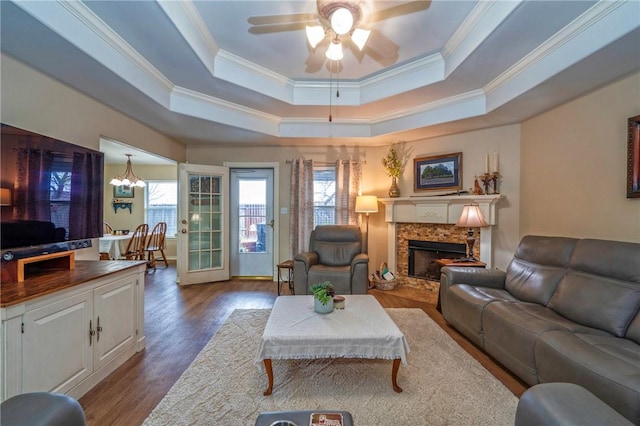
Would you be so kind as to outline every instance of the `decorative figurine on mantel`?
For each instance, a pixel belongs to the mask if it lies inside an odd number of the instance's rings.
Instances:
[[[387,157],[382,158],[382,163],[385,168],[386,172],[388,176],[392,177],[392,182],[391,186],[389,190],[389,197],[395,198],[400,196],[400,190],[397,184],[397,180],[400,176],[402,172],[404,165],[403,161],[399,154],[395,144],[390,147],[389,151],[386,156]]]

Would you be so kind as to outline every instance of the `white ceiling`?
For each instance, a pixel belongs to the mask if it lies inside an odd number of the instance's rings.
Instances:
[[[519,122],[640,69],[640,1],[531,1],[503,0],[359,1],[364,13],[361,25],[373,31],[363,53],[346,41],[345,57],[338,73],[330,73],[321,45],[314,51],[306,41],[304,28],[295,18],[317,13],[315,0],[279,1],[142,1],[1,1],[1,44],[3,52],[186,144],[291,145],[341,145],[378,146],[401,140],[412,140]],[[276,26],[251,25],[267,21],[275,22]]]

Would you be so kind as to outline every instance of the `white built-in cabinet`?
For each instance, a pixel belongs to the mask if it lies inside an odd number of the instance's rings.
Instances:
[[[145,265],[140,265],[118,272],[109,274],[68,289],[2,309],[2,394],[2,400],[21,393],[39,391],[50,391],[68,394],[76,398],[80,397],[137,352],[144,348],[144,283]]]

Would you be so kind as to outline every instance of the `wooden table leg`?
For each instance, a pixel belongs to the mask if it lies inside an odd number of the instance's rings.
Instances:
[[[273,375],[271,359],[264,359],[263,361],[266,371],[268,378],[268,388],[264,391],[263,395],[267,396],[271,395],[273,386]],[[395,367],[396,371],[397,373],[397,367],[396,369]]]
[[[400,393],[403,391],[401,387],[398,386],[397,381],[397,375],[399,368],[401,360],[402,359],[394,359],[392,369],[392,385],[395,392]],[[265,363],[266,365],[266,361],[265,359]]]

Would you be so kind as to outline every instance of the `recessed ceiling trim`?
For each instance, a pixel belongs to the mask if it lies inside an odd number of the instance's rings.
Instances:
[[[395,68],[381,75],[365,79],[360,86],[361,96],[361,100],[360,104],[365,104],[383,99],[392,96],[432,84],[444,80],[445,62],[439,52],[427,57],[419,59],[400,67]]]
[[[448,122],[482,115],[486,113],[486,98],[483,90],[476,90],[425,104],[418,107],[407,109],[396,113],[383,116],[372,120],[372,135],[377,136]]]
[[[293,96],[294,82],[292,80],[261,66],[224,50],[220,49],[217,54],[215,60],[216,65],[215,72],[216,77],[256,92],[290,104],[293,102],[294,94]]]
[[[278,128],[280,121],[280,117],[252,109],[198,92],[183,88],[178,87],[172,92],[171,99],[171,111],[203,119],[210,121],[217,122],[274,136],[278,136]]]
[[[173,87],[173,83],[160,72],[81,2],[20,2],[15,4],[36,19],[100,63],[144,93],[160,105],[168,108],[170,91]]]
[[[450,38],[444,45],[441,53],[446,62],[445,77],[448,76],[464,62],[498,27],[512,12],[520,6],[522,2],[519,0],[507,1],[492,1],[480,1],[477,4]]]
[[[492,111],[543,82],[549,78],[590,55],[610,43],[639,27],[640,23],[637,19],[638,7],[631,2],[619,2],[601,1],[590,8],[572,22],[559,31],[484,87],[487,94],[487,112]]]
[[[158,4],[181,35],[194,52],[211,75],[215,75],[214,65],[215,61],[215,55],[219,52],[219,47],[209,31],[202,17],[191,0],[183,0],[178,2],[174,1],[159,1]]]

